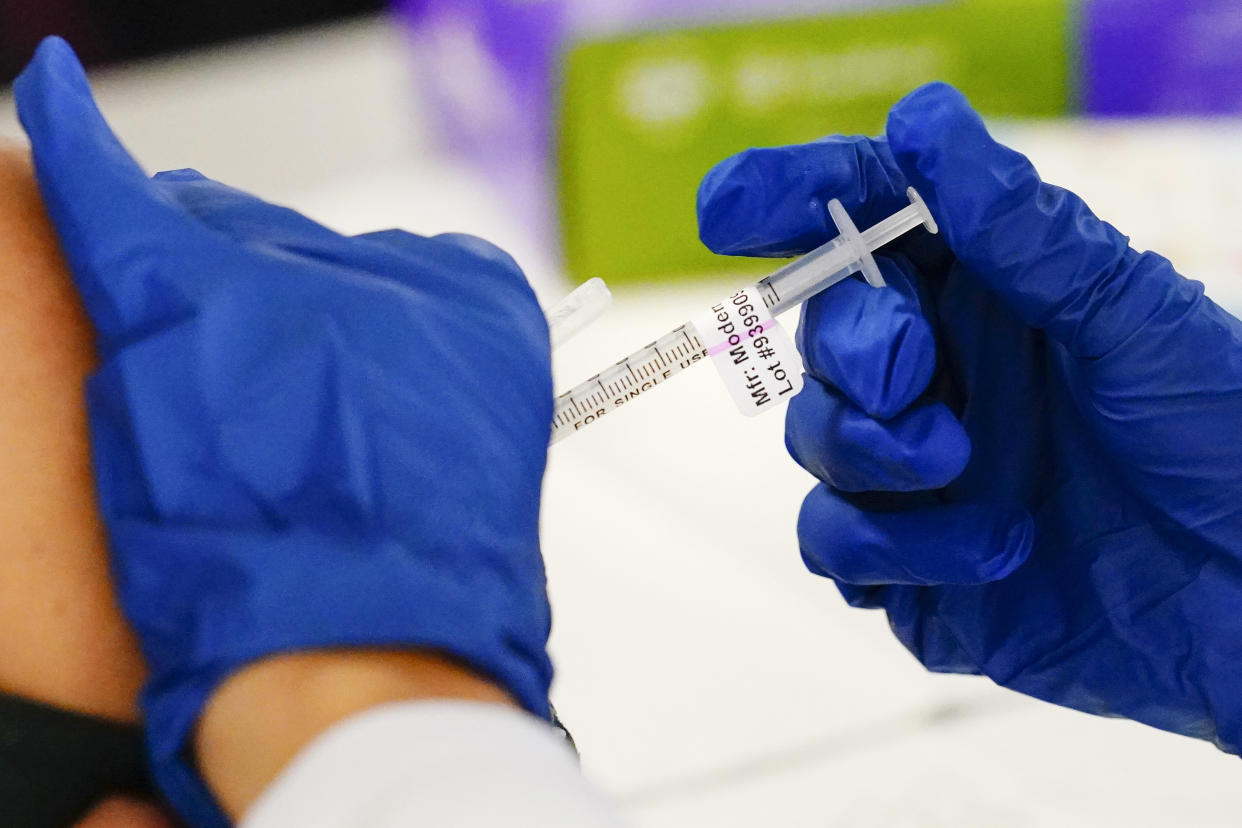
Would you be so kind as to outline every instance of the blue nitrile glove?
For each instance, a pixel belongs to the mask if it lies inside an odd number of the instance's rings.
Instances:
[[[15,86],[20,116],[30,138],[44,199],[97,332],[101,363],[87,390],[100,504],[109,531],[119,600],[140,637],[152,673],[144,701],[154,773],[171,802],[196,826],[226,824],[188,759],[187,737],[204,702],[223,678],[248,662],[281,652],[333,647],[417,647],[446,652],[496,680],[528,710],[546,718],[551,668],[545,648],[550,623],[536,521],[553,405],[547,328],[531,289],[511,257],[484,242],[465,236],[420,237],[394,231],[349,238],[187,170],[147,178],[114,137],[96,108],[78,61],[64,41],[46,41]]]
[[[1242,323],[1204,297],[1201,284],[1180,277],[1165,258],[1131,249],[1125,236],[1096,218],[1075,195],[1041,182],[1027,158],[994,142],[959,92],[934,84],[907,96],[889,114],[886,139],[831,138],[807,145],[749,151],[721,163],[703,181],[699,199],[701,237],[712,250],[732,254],[787,255],[802,252],[836,235],[823,204],[838,197],[863,228],[905,205],[905,187],[916,186],[940,224],[941,237],[920,232],[886,249],[881,266],[891,289],[877,290],[851,279],[807,303],[798,335],[809,380],[787,412],[787,445],[796,460],[823,482],[806,498],[799,521],[800,548],[809,569],[836,580],[851,605],[884,608],[899,639],[932,671],[985,674],[1005,687],[1079,710],[1133,719],[1242,751]]]

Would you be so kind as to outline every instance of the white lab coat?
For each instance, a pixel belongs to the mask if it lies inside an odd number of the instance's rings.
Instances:
[[[620,816],[582,776],[575,756],[556,730],[515,709],[480,703],[439,701],[397,703],[380,706],[346,719],[321,734],[297,756],[251,807],[240,828],[477,828],[501,826],[517,828],[621,828]]]

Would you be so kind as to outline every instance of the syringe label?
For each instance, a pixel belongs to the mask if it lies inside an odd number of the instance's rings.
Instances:
[[[802,363],[793,342],[766,308],[758,288],[752,284],[718,303],[692,320],[733,400],[743,414],[751,416],[777,408],[802,388]]]
[[[727,338],[713,346],[708,346],[708,355],[714,357],[723,352],[728,351],[733,347],[736,347],[738,343],[731,341],[731,338]],[[775,319],[771,319],[766,323],[761,323],[756,326],[757,333],[753,334],[754,337],[777,326]],[[716,306],[712,306],[714,311]]]

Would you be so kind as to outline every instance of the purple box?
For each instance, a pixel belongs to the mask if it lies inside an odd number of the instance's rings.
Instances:
[[[546,166],[553,92],[557,77],[555,62],[566,25],[566,4],[559,2],[511,3],[492,0],[394,0],[393,7],[409,28],[415,43],[418,83],[435,113],[440,140],[473,161],[501,190],[509,203],[523,212],[531,223],[546,230],[551,220]]]
[[[1209,115],[1242,114],[1242,0],[1088,0],[1084,8],[1083,58],[1084,62],[1083,103],[1086,113],[1109,116],[1158,115]]]

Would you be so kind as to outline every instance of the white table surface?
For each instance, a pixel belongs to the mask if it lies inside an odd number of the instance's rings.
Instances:
[[[881,613],[848,610],[832,586],[805,573],[798,557],[793,521],[811,481],[783,453],[782,417],[740,418],[711,370],[698,370],[552,449],[546,484],[544,538],[554,613],[555,702],[578,739],[587,772],[622,804],[638,826],[1120,826],[1237,826],[1242,818],[1242,764],[1210,746],[1127,722],[1098,719],[1019,697],[982,679],[927,675],[892,638]],[[398,226],[424,233],[459,230],[489,238],[512,251],[546,301],[568,289],[551,255],[494,197],[485,179],[438,148],[410,81],[402,35],[376,20],[267,39],[94,74],[100,104],[135,155],[151,170],[186,166],[298,209],[346,233]],[[1242,233],[1231,230],[1242,211],[1242,123],[1002,124],[1001,134],[1034,157],[1046,177],[1083,193],[1100,213],[1208,284],[1210,293],[1236,309],[1242,306]],[[717,297],[728,281],[618,290],[614,311],[556,361],[559,388],[589,375]],[[731,451],[757,457],[751,485],[712,472]],[[10,98],[0,99],[0,134],[17,134]]]

